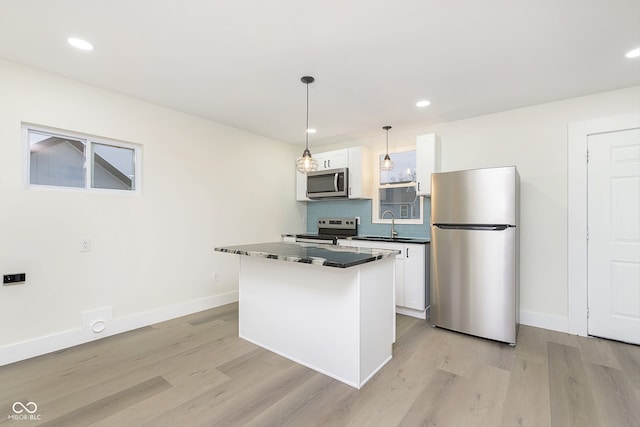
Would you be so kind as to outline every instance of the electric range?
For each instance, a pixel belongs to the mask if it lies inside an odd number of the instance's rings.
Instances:
[[[296,235],[296,242],[321,243],[331,244],[336,245],[338,239],[354,236],[357,236],[357,218],[319,218],[317,222],[317,234],[302,234]]]

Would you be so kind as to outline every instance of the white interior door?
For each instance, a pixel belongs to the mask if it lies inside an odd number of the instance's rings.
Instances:
[[[635,129],[591,135],[588,139],[589,158],[588,163],[588,304],[589,308],[588,333],[596,336],[640,344],[640,129]]]

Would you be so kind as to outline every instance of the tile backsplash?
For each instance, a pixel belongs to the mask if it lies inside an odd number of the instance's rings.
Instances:
[[[358,235],[378,235],[385,236],[390,234],[390,224],[373,224],[371,220],[372,216],[372,200],[342,200],[328,201],[309,202],[307,204],[307,232],[312,233],[317,232],[317,219],[323,217],[360,217],[360,223],[358,227]],[[430,238],[430,198],[423,197],[424,220],[424,224],[396,224],[396,230],[401,237]]]

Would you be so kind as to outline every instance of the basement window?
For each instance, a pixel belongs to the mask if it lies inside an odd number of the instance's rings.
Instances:
[[[139,193],[140,181],[141,147],[138,145],[80,134],[73,132],[55,130],[31,125],[23,125],[23,137],[25,149],[24,178],[26,187],[69,188],[87,190],[128,192]]]

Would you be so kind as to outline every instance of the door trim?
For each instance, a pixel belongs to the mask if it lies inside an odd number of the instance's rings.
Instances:
[[[587,310],[588,306],[587,295],[588,291],[587,282],[587,242],[586,238],[587,222],[587,166],[586,157],[588,138],[591,135],[632,129],[640,127],[640,113],[635,113],[628,114],[570,123],[568,125],[568,178],[567,210],[568,232],[567,236],[568,250],[568,309],[569,333],[584,336],[588,336],[588,327]]]

